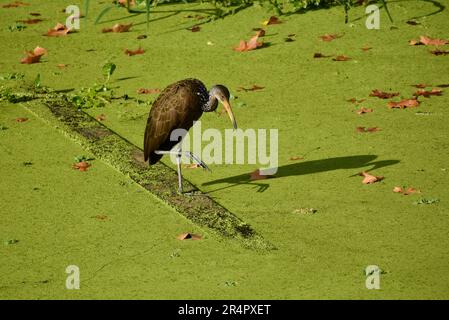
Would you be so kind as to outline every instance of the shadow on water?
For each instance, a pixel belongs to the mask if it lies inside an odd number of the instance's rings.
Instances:
[[[391,160],[373,161],[378,157],[375,155],[359,155],[353,156],[338,157],[295,163],[279,167],[275,176],[269,179],[279,179],[285,177],[298,176],[318,173],[332,171],[342,169],[360,169],[364,167],[370,166],[372,167],[365,171],[369,171],[396,164],[400,162],[399,160]],[[209,193],[225,189],[242,184],[248,184],[257,187],[257,192],[263,192],[269,188],[269,184],[250,180],[249,174],[243,174],[235,176],[219,179],[204,183],[203,186],[209,186],[217,184],[226,183],[231,185],[207,192]],[[358,173],[355,171],[354,175]]]

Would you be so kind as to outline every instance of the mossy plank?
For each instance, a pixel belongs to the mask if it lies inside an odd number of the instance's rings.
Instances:
[[[209,229],[220,236],[237,240],[246,248],[258,250],[271,250],[276,248],[261,236],[249,225],[205,194],[198,190],[188,181],[184,179],[184,190],[196,190],[193,196],[177,194],[177,172],[161,162],[151,166],[144,162],[142,150],[106,127],[86,113],[75,108],[64,96],[56,95],[26,103],[25,107],[40,118],[58,128],[94,155],[134,181],[180,213],[195,224]]]

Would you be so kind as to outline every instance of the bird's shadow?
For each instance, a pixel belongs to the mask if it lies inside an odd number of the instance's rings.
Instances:
[[[286,165],[279,167],[277,173],[270,179],[279,179],[285,177],[305,175],[342,169],[359,169],[364,167],[371,166],[371,168],[363,171],[369,171],[396,164],[400,162],[399,160],[390,160],[374,161],[378,157],[375,155],[358,155],[356,156],[351,156],[337,157],[303,162]],[[203,183],[203,186],[208,186],[225,183],[230,184],[230,185],[213,190],[207,192],[210,193],[243,184],[248,184],[257,187],[257,192],[264,192],[269,188],[269,184],[258,181],[251,181],[248,173],[215,180]],[[356,171],[354,175],[358,174]]]

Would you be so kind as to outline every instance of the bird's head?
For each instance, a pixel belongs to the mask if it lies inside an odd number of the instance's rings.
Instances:
[[[237,125],[231,106],[229,101],[230,97],[230,93],[228,89],[224,86],[222,85],[214,85],[210,90],[209,95],[213,97],[219,101],[224,107],[229,117],[232,122],[234,129],[237,129]]]

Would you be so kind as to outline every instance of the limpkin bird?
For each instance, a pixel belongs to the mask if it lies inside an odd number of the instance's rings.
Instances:
[[[229,100],[230,96],[229,90],[224,85],[215,85],[208,91],[205,86],[200,80],[194,79],[186,79],[173,83],[164,89],[154,103],[150,111],[146,127],[144,141],[144,157],[145,161],[149,160],[149,164],[152,165],[158,162],[164,154],[175,154],[177,159],[178,181],[179,192],[183,194],[181,167],[181,155],[185,155],[205,169],[208,169],[207,165],[199,158],[189,151],[183,152],[181,148],[183,136],[176,140],[170,139],[172,132],[177,129],[184,129],[186,133],[201,116],[203,112],[211,112],[217,109],[218,102],[222,103],[232,122],[234,129],[238,129]],[[177,145],[176,150],[172,150]]]

